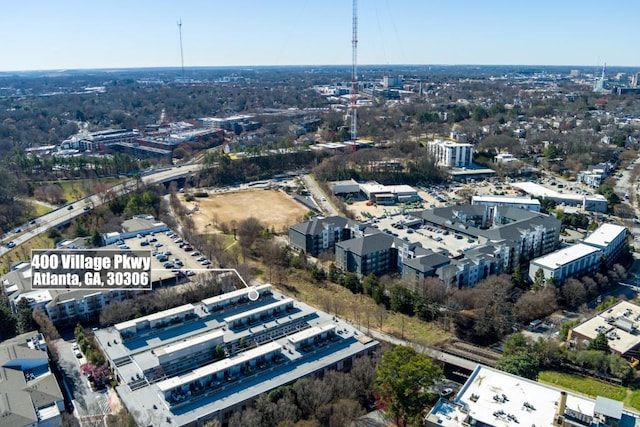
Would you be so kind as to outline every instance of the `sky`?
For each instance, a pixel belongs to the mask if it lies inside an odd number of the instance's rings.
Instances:
[[[178,21],[182,20],[184,66],[331,65],[352,64],[352,0],[82,0],[6,0],[0,9],[0,71],[154,67],[181,67]],[[449,64],[579,65],[599,67],[604,63],[613,66],[640,66],[639,0],[361,0],[358,4],[358,64]]]

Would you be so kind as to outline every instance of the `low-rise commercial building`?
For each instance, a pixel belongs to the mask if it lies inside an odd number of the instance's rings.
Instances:
[[[535,197],[543,197],[553,200],[557,205],[572,206],[581,208],[586,211],[597,212],[606,212],[608,207],[607,199],[602,195],[598,194],[592,195],[587,195],[564,193],[553,190],[532,182],[521,182],[510,184],[514,187],[518,188],[524,192]]]
[[[601,312],[571,329],[568,336],[568,341],[573,345],[579,347],[585,347],[601,333],[605,334],[608,340],[608,344],[611,351],[627,358],[640,358],[640,306],[627,301],[622,301],[617,304]]]
[[[139,215],[123,222],[121,232],[115,232],[105,233],[103,236],[103,241],[105,245],[109,245],[121,240],[123,240],[140,235],[144,236],[153,233],[160,232],[164,232],[169,230],[168,226],[162,222],[157,220],[153,216],[147,215]]]
[[[529,197],[496,196],[483,196],[473,196],[471,205],[480,205],[494,207],[498,206],[505,207],[511,207],[529,210],[536,212],[540,212],[540,201]]]
[[[587,426],[636,426],[640,421],[640,414],[625,410],[622,402],[599,396],[594,399],[572,393],[531,380],[484,366],[478,366],[452,401],[440,399],[425,418],[425,424],[429,427],[448,427],[471,426],[497,427],[514,426],[553,426],[564,427]]]
[[[95,337],[121,384],[115,389],[139,425],[168,426],[197,426],[214,419],[224,424],[233,413],[246,408],[260,395],[304,377],[323,374],[326,370],[350,369],[355,358],[373,352],[378,343],[337,318],[275,292],[269,284],[235,291],[118,324],[95,332]]]

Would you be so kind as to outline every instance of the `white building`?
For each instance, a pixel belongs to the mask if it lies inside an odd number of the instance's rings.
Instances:
[[[500,153],[495,156],[494,161],[496,163],[506,163],[517,162],[518,160],[513,154],[507,153]]]
[[[435,157],[437,166],[461,168],[469,166],[472,164],[473,156],[473,145],[468,143],[460,143],[438,139],[428,143],[428,151]]]
[[[603,253],[608,263],[611,264],[616,261],[626,241],[627,228],[623,226],[607,223],[603,224],[586,238],[583,241],[583,243],[594,247],[600,249]]]
[[[427,427],[449,427],[472,426],[494,427],[521,426],[556,426],[560,427],[581,426],[637,426],[640,414],[625,410],[622,402],[599,396],[594,399],[564,391],[557,388],[481,365],[478,366],[452,401],[442,398],[436,403],[424,420]]]
[[[556,285],[564,283],[569,278],[578,278],[595,273],[598,270],[602,256],[602,251],[595,247],[585,244],[579,243],[556,251],[535,259],[530,263],[529,274],[529,278],[533,281],[538,270],[542,270],[545,281],[552,279]]]
[[[548,198],[554,201],[559,205],[579,207],[586,211],[597,212],[606,212],[608,207],[607,200],[604,196],[599,194],[591,195],[581,195],[565,193],[560,193],[557,191],[549,189],[541,185],[531,182],[519,182],[510,184],[517,188],[532,196]]]
[[[608,339],[608,345],[611,350],[623,357],[638,357],[638,350],[640,347],[640,335],[638,331],[640,315],[640,306],[627,301],[622,301],[617,304],[604,310],[593,317],[574,327],[569,333],[568,340],[572,345],[580,347],[586,346],[597,337],[599,333],[604,333]]]
[[[472,205],[480,205],[493,207],[498,206],[511,207],[525,209],[536,212],[540,212],[540,201],[529,197],[492,196],[472,196]]]

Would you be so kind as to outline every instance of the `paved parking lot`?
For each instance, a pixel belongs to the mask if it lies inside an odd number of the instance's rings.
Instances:
[[[405,215],[397,214],[377,219],[375,225],[380,230],[394,236],[410,242],[420,242],[424,248],[429,248],[438,251],[444,250],[450,253],[454,256],[479,245],[478,239],[449,231],[433,226],[421,226],[407,227],[403,224],[410,224],[415,218]]]
[[[195,278],[197,274],[204,271],[212,264],[204,265],[203,264],[207,258],[195,248],[189,251],[187,246],[180,247],[185,243],[182,238],[173,232],[170,234],[163,232],[159,232],[148,235],[126,239],[124,243],[130,250],[137,250],[148,251],[153,255],[151,259],[152,280],[155,282],[159,280],[163,280],[173,278],[178,274],[184,274],[189,278]],[[118,244],[113,244],[105,247],[111,249],[118,249]]]

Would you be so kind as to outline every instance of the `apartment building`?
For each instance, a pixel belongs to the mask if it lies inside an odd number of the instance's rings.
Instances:
[[[51,427],[62,426],[61,412],[65,411],[64,397],[55,376],[50,369],[47,347],[43,336],[36,332],[29,332],[4,341],[0,345],[0,400],[1,404],[0,427]]]
[[[601,250],[608,265],[612,265],[619,257],[626,243],[627,235],[627,227],[609,223],[604,223],[584,239],[583,238],[582,243],[592,246]]]
[[[429,277],[437,277],[449,287],[472,286],[489,275],[512,271],[516,264],[550,252],[556,249],[559,241],[560,222],[553,217],[536,212],[512,207],[496,207],[477,205],[460,206],[431,209],[413,215],[417,217],[405,226],[410,227],[434,227],[461,240],[475,242],[463,251],[446,250],[444,246],[426,247],[426,243],[433,245],[438,241],[417,241],[422,235],[418,232],[401,239],[394,236],[390,229],[384,232],[365,224],[337,217],[310,221],[290,227],[290,241],[294,248],[306,250],[310,255],[321,250],[335,250],[335,265],[344,271],[356,273],[359,277],[396,271],[412,282]],[[317,242],[327,242],[320,246]]]
[[[313,256],[317,256],[322,252],[334,250],[336,243],[346,240],[351,239],[359,227],[359,223],[340,216],[325,217],[320,217],[289,227],[289,240],[291,245],[294,249],[303,251],[307,254]]]
[[[435,158],[437,166],[452,168],[462,168],[470,166],[473,160],[473,145],[468,143],[453,142],[447,140],[437,139],[428,143],[428,152]]]
[[[328,370],[350,369],[355,358],[370,353],[378,347],[378,343],[337,318],[274,291],[269,284],[244,288],[203,300],[121,323],[95,331],[95,337],[120,383],[116,391],[138,424],[156,426],[201,425],[210,420],[226,423],[233,413],[247,408],[258,396],[303,377],[319,375]]]
[[[598,271],[602,257],[602,251],[595,247],[581,243],[579,243],[535,259],[530,263],[529,272],[530,281],[534,281],[538,270],[542,271],[544,280],[548,281],[552,280],[554,284],[558,285],[563,284],[568,278],[579,278],[595,274]]]
[[[603,256],[609,266],[613,265],[619,257],[626,243],[627,227],[606,223],[599,227],[580,243],[559,250],[535,259],[530,263],[529,274],[530,279],[534,280],[536,273],[539,269],[543,271],[545,280],[552,278],[555,284],[562,284],[569,278],[580,278],[587,275],[592,275],[600,268]]]

